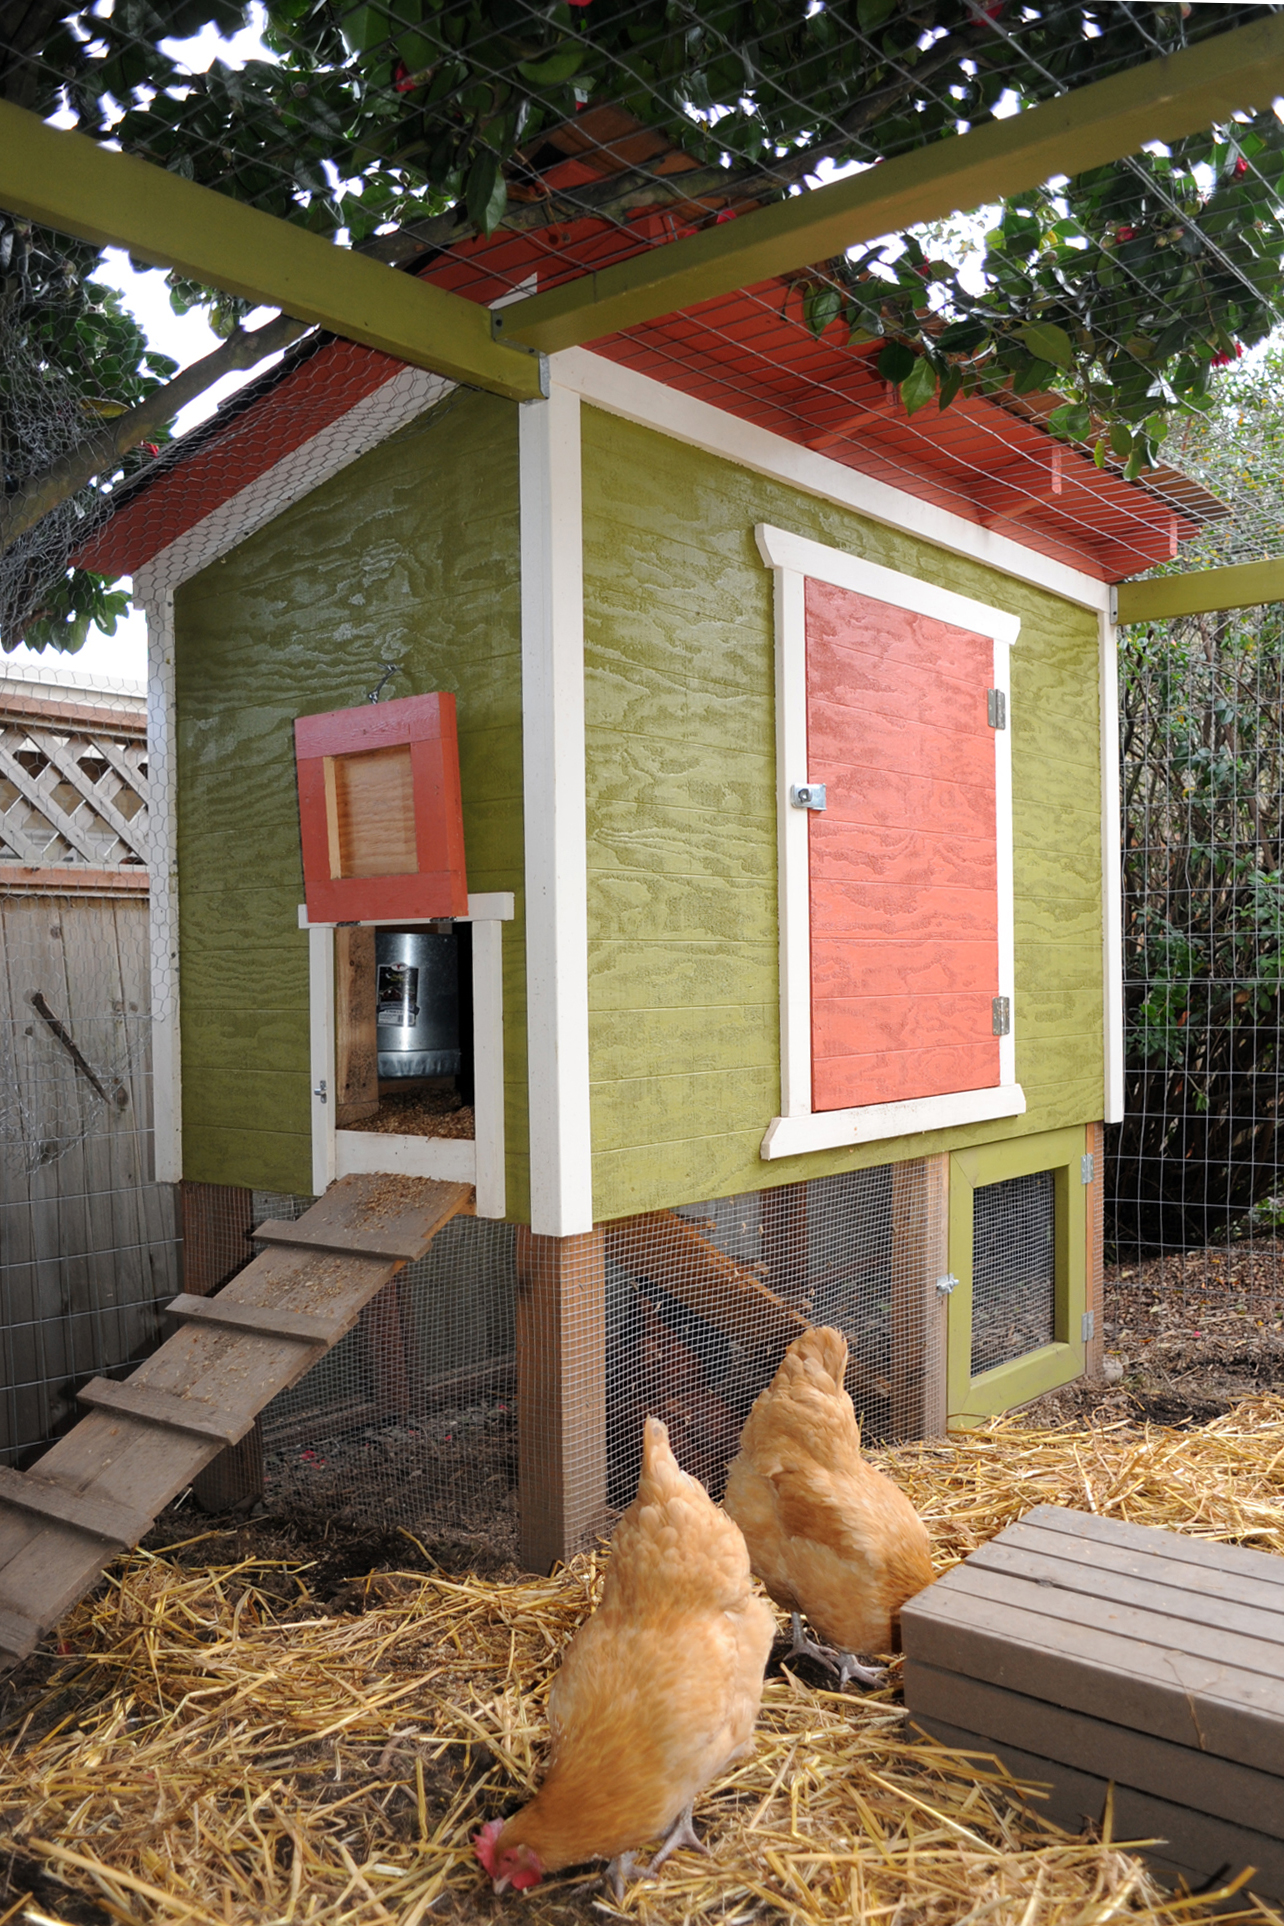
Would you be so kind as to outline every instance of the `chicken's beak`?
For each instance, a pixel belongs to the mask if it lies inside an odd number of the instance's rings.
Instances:
[[[503,1876],[493,1880],[493,1891],[495,1895],[502,1896],[509,1888],[510,1884],[510,1880],[508,1876]]]

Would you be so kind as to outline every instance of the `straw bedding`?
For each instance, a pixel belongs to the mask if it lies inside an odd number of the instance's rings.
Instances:
[[[380,1572],[362,1581],[341,1613],[317,1603],[306,1566],[263,1557],[196,1569],[186,1559],[218,1555],[216,1533],[208,1547],[129,1556],[60,1627],[60,1661],[38,1690],[28,1682],[0,1739],[0,1837],[12,1884],[0,1920],[192,1922],[192,1926],[366,1926],[522,1916],[537,1922],[616,1915],[667,1926],[693,1921],[888,1922],[888,1926],[1103,1926],[1118,1919],[1166,1926],[1209,1917],[1209,1902],[1164,1896],[1134,1859],[1108,1842],[1069,1838],[1042,1824],[992,1765],[908,1740],[893,1693],[841,1696],[778,1670],[768,1680],[754,1757],[696,1806],[709,1857],[683,1852],[615,1907],[598,1882],[566,1877],[497,1901],[479,1874],[467,1842],[481,1820],[512,1808],[539,1777],[544,1700],[562,1645],[593,1602],[604,1555],[588,1555],[549,1579],[491,1580],[443,1573]],[[1263,1395],[1200,1430],[1024,1430],[1010,1419],[946,1444],[903,1448],[883,1459],[925,1514],[944,1567],[1039,1502],[1061,1503],[1284,1553],[1284,1399]],[[1283,1926],[1278,1914],[1239,1894],[1233,1916]]]

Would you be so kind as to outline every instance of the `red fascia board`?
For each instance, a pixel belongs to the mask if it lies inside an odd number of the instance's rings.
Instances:
[[[223,434],[215,434],[189,457],[121,507],[75,557],[78,564],[109,576],[133,573],[178,538],[399,373],[404,364],[392,356],[337,338],[311,357],[252,408],[232,418]]]

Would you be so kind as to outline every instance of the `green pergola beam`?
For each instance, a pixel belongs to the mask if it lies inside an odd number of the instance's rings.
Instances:
[[[1149,140],[1172,141],[1208,127],[1249,106],[1264,107],[1284,90],[1284,16],[1268,16],[1165,58],[1149,62],[1003,120],[937,142],[848,178],[792,197],[507,306],[494,317],[495,335],[549,353],[586,342],[828,258],[870,240],[1035,187],[1058,174],[1072,175],[1136,152]]]
[[[54,129],[29,112],[0,101],[0,206],[52,229],[98,244],[125,247],[134,257],[290,315],[447,377],[520,401],[540,393],[538,359],[492,339],[488,309],[324,239],[138,158],[111,151],[77,132]]]
[[[1121,583],[1116,590],[1118,623],[1125,624],[1220,611],[1284,601],[1284,558],[1238,565]]]

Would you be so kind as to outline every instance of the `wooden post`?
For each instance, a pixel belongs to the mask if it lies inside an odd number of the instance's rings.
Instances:
[[[517,1236],[516,1344],[519,1496],[522,1562],[530,1569],[545,1572],[590,1544],[607,1522],[604,1233],[602,1227],[563,1238],[535,1234],[523,1225]]]
[[[892,1173],[891,1436],[897,1440],[943,1436],[946,1429],[946,1344],[947,1298],[937,1291],[937,1280],[948,1271],[948,1154],[895,1165]]]
[[[377,1418],[382,1422],[409,1413],[410,1397],[406,1359],[407,1347],[401,1280],[398,1273],[361,1312],[360,1327],[369,1355]]]
[[[253,1192],[247,1188],[183,1181],[179,1184],[183,1289],[192,1296],[211,1296],[252,1260]],[[201,1510],[215,1512],[255,1502],[263,1493],[262,1425],[258,1419],[241,1442],[225,1449],[193,1480],[192,1491]]]
[[[1104,1125],[1098,1121],[1086,1127],[1086,1148],[1093,1158],[1093,1181],[1084,1187],[1087,1216],[1086,1256],[1087,1264],[1085,1307],[1093,1316],[1093,1335],[1085,1344],[1084,1369],[1087,1378],[1101,1377],[1104,1363],[1104,1224],[1105,1158]]]
[[[376,1115],[379,1107],[375,945],[374,927],[340,927],[334,931],[335,1011],[335,1127],[347,1129]]]

